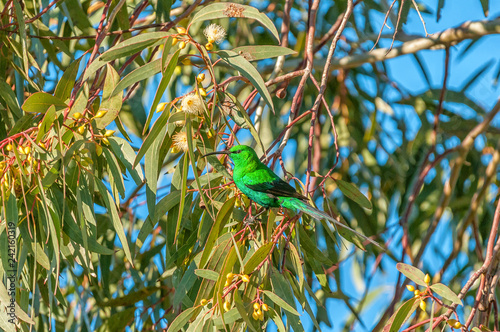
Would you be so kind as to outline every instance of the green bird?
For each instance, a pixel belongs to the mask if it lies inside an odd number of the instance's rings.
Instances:
[[[228,150],[212,152],[204,155],[203,157],[216,154],[227,154],[234,164],[233,173],[233,179],[238,189],[250,199],[267,209],[275,207],[282,207],[296,211],[301,211],[318,220],[326,219],[338,226],[348,230],[360,237],[376,245],[381,248],[379,244],[347,226],[324,212],[315,208],[308,203],[309,199],[296,191],[296,189],[284,181],[267,166],[261,162],[256,153],[252,148],[244,145],[236,145]],[[253,217],[255,218],[266,210]]]

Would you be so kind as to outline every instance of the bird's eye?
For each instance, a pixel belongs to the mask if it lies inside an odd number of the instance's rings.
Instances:
[[[241,150],[237,150],[236,153],[241,153]]]

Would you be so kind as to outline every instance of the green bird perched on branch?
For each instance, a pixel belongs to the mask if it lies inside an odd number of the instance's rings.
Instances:
[[[336,225],[343,228],[372,243],[383,249],[379,244],[347,226],[324,212],[315,208],[308,203],[308,198],[300,194],[290,185],[274,173],[271,169],[261,162],[256,153],[252,148],[244,145],[237,145],[228,150],[213,152],[204,155],[203,157],[216,154],[227,154],[234,163],[233,174],[233,180],[240,191],[244,193],[247,197],[265,208],[280,207],[301,211],[318,220],[326,219]],[[254,217],[254,218],[264,212],[265,210]]]

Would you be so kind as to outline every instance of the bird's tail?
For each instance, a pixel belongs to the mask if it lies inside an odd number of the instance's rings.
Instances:
[[[319,221],[323,219],[330,221],[334,226],[338,226],[375,245],[381,249],[386,250],[377,243],[377,242],[354,230],[345,224],[341,222],[338,218],[339,217],[335,218],[324,212],[315,208],[307,203],[303,201],[296,198],[287,197],[280,199],[281,206],[293,210],[298,210],[303,212],[307,214],[313,218]]]

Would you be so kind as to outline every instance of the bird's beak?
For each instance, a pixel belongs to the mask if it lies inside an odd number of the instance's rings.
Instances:
[[[225,154],[230,154],[230,151],[229,150],[225,150],[223,151],[216,151],[208,153],[202,156],[203,157],[209,156],[210,155]]]

